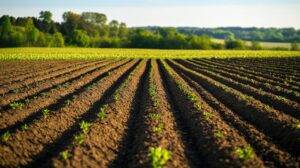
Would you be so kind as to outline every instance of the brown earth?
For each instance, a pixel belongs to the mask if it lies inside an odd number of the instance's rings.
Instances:
[[[299,101],[300,83],[300,58],[296,58],[240,59],[214,59],[168,60],[110,60],[88,61],[10,61],[0,62],[0,167],[153,167],[153,161],[150,155],[150,149],[160,147],[170,153],[170,157],[162,167],[300,167],[300,131],[299,127],[300,107]],[[83,121],[90,124],[85,132],[80,126]],[[12,109],[13,103],[20,103],[18,109]],[[82,141],[78,141],[79,134]]]

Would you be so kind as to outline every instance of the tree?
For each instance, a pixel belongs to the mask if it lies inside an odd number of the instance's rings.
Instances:
[[[49,23],[53,22],[52,19],[52,13],[49,11],[41,11],[40,14],[39,19],[40,19],[44,22],[49,24]]]
[[[122,22],[123,23],[120,23],[119,27],[119,31],[118,35],[121,39],[125,39],[128,35],[128,30],[126,24]]]
[[[55,33],[54,33],[52,41],[52,46],[55,47],[64,47],[64,39],[61,33],[57,32]]]
[[[86,31],[82,30],[75,30],[74,33],[73,41],[74,43],[75,44],[81,47],[88,47],[89,45],[90,40],[88,35],[87,35]]]
[[[107,21],[107,18],[105,14],[98,13],[94,12],[83,12],[81,15],[84,21],[85,21],[94,25],[101,26],[101,27],[105,25]]]
[[[109,24],[109,36],[112,37],[118,37],[119,31],[119,22],[115,20],[112,20]]]
[[[26,32],[26,40],[27,46],[33,46],[35,43],[36,45],[36,43],[38,39],[39,33],[38,29],[36,29],[33,23],[33,20],[30,18],[28,18],[27,21],[25,28]]]
[[[13,30],[12,27],[10,20],[10,18],[8,17],[4,17],[3,19],[3,23],[0,30],[1,30],[0,35],[0,46],[7,47],[11,45],[11,38]]]

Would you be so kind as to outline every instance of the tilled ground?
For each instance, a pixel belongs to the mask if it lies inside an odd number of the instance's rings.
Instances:
[[[0,167],[190,167],[300,167],[300,58],[237,59],[213,59],[171,60],[131,60],[67,61],[16,61],[0,63]]]

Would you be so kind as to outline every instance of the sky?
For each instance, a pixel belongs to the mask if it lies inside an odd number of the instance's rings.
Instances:
[[[106,14],[109,20],[115,19],[124,22],[130,27],[137,26],[181,26],[204,27],[223,27],[230,26],[253,27],[292,27],[300,29],[300,0],[217,0],[130,0],[0,0],[0,15],[25,16],[37,16],[41,10],[48,10],[52,12],[54,20],[61,22],[63,12],[68,11],[73,11],[79,13],[86,11],[92,11]]]

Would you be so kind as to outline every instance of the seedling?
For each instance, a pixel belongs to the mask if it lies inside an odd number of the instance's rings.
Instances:
[[[151,113],[148,115],[151,120],[153,120],[157,121],[161,119],[161,116],[159,114],[155,113]]]
[[[171,159],[171,155],[172,155],[170,151],[167,150],[160,147],[151,147],[150,150],[150,152],[148,156],[150,157],[151,165],[152,168],[163,168],[166,163]]]
[[[45,108],[42,112],[44,118],[47,118],[49,116],[50,110],[46,109]]]
[[[87,134],[88,133],[90,129],[91,123],[85,122],[87,121],[82,121],[80,124],[80,128],[84,134]]]
[[[212,118],[212,113],[208,112],[203,112],[203,116],[206,120],[210,120],[211,116]]]
[[[24,106],[24,104],[20,102],[14,102],[10,104],[10,107],[15,110],[15,109],[19,109],[19,110],[23,108]]]
[[[1,134],[1,141],[4,142],[8,141],[8,139],[9,139],[11,135],[9,131],[5,132],[2,136]]]
[[[74,143],[78,145],[82,145],[84,142],[84,137],[85,139],[84,134],[80,133],[82,134],[75,135],[74,138]]]
[[[296,129],[299,130],[300,130],[300,122],[296,125]]]
[[[98,117],[101,121],[105,119],[107,115],[105,111],[106,111],[107,105],[105,105],[101,107],[97,115]]]
[[[28,130],[28,126],[29,125],[25,124],[21,126],[21,130],[23,131]]]
[[[195,94],[191,93],[192,94],[188,94],[187,96],[190,101],[195,102],[197,100],[197,96]]]
[[[157,126],[153,127],[153,131],[158,134],[161,134],[164,128],[164,124],[162,123],[161,123]]]
[[[66,161],[70,156],[71,158],[71,156],[68,150],[66,150],[61,152],[60,151],[60,156],[63,161]]]
[[[236,148],[235,153],[237,154],[238,158],[244,161],[246,161],[253,158],[254,157],[254,153],[253,149],[249,146],[243,148],[241,147]]]
[[[217,130],[214,134],[214,135],[217,140],[221,140],[223,137],[224,136],[221,130]]]

